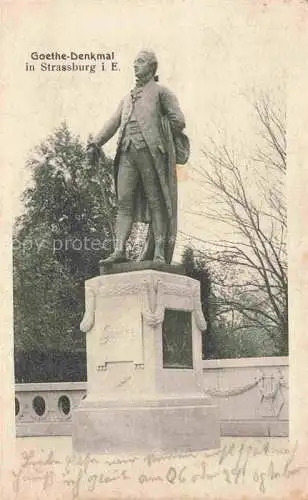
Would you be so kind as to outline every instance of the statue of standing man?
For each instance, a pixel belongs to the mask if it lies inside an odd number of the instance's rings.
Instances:
[[[170,90],[158,84],[156,75],[158,63],[155,54],[151,51],[140,51],[134,62],[136,85],[120,103],[116,111],[88,147],[89,155],[95,155],[104,144],[119,130],[117,149],[114,163],[115,169],[115,184],[118,201],[118,211],[115,231],[116,239],[114,252],[103,263],[126,262],[125,244],[129,236],[133,222],[149,222],[148,236],[144,251],[138,260],[150,260],[159,263],[171,263],[177,231],[177,192],[176,163],[186,163],[189,152],[189,143],[187,138],[182,132],[185,126],[185,120],[176,97]]]

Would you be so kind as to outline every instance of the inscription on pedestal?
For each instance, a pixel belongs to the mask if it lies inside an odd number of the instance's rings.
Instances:
[[[164,319],[162,327],[163,345],[163,368],[193,368],[192,337],[192,330],[191,311],[169,309],[165,309]]]
[[[95,359],[97,363],[97,372],[106,369],[106,363],[133,362],[140,365],[144,362],[143,357],[142,325],[141,312],[137,302],[133,296],[120,296],[118,297],[112,297],[112,301],[105,297],[98,297],[97,302],[99,307],[96,313],[96,344],[94,349],[95,353]]]

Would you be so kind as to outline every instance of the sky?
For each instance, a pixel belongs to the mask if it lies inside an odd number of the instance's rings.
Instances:
[[[143,48],[151,48],[156,52],[159,63],[158,71],[160,82],[170,88],[177,96],[186,118],[186,132],[191,141],[191,155],[188,165],[181,167],[179,182],[179,230],[202,236],[215,232],[213,226],[189,216],[187,212],[198,207],[199,200],[204,200],[206,194],[194,180],[193,166],[206,166],[201,150],[207,136],[215,136],[219,129],[229,142],[248,151],[256,145],[256,124],[251,105],[255,93],[270,92],[282,99],[286,73],[286,59],[285,46],[287,11],[280,2],[204,1],[100,1],[62,2],[55,0],[36,2],[9,2],[2,7],[2,17],[5,21],[1,56],[3,105],[5,126],[2,131],[5,147],[1,154],[12,172],[11,195],[14,217],[22,210],[20,195],[30,180],[25,164],[32,149],[65,120],[74,134],[78,134],[85,142],[90,132],[95,135],[115,110],[120,100],[134,85],[132,62],[137,52]],[[26,71],[26,62],[31,63],[31,52],[46,53],[57,52],[114,52],[120,71],[73,72],[41,72],[37,62],[35,72]],[[115,149],[115,137],[104,148],[105,153],[113,157]]]

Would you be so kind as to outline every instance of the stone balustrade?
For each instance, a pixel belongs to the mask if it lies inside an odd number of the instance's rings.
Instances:
[[[86,382],[66,382],[64,383],[38,383],[16,384],[15,389],[15,404],[16,430],[17,436],[37,436],[60,435],[71,435],[71,430],[72,410],[79,405],[81,399],[85,397],[86,393]]]
[[[248,358],[221,360],[209,360],[203,361],[204,385],[204,393],[212,396],[219,406],[220,410],[221,435],[230,436],[288,436],[288,357],[270,357],[268,358]],[[71,421],[72,411],[86,394],[86,382],[46,383],[16,384],[15,397],[15,407],[17,436],[71,435],[72,429]]]
[[[204,389],[205,393],[212,396],[215,402],[219,405],[220,415],[221,435],[230,436],[287,436],[289,416],[288,399],[288,357],[269,357],[265,358],[247,358],[203,361],[204,383]]]

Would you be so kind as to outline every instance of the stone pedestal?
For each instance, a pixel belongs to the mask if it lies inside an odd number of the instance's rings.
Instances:
[[[87,365],[88,377],[87,396],[73,414],[73,446],[78,452],[138,452],[199,450],[219,447],[219,423],[217,407],[202,392],[202,375],[201,332],[206,326],[201,308],[199,282],[182,275],[145,269],[126,273],[102,275],[86,282],[86,312],[80,328],[87,333]]]

